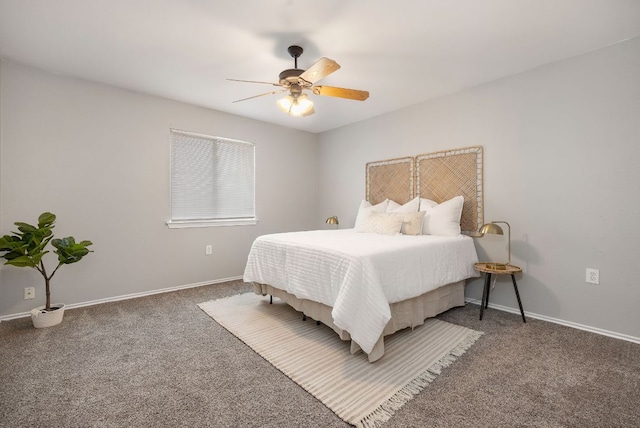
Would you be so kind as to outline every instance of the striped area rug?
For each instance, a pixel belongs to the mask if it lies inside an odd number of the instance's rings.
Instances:
[[[378,426],[392,416],[394,412],[428,385],[443,368],[451,364],[479,338],[482,333],[435,319],[429,319],[421,326],[403,330],[385,338],[385,356],[374,363],[369,363],[364,353],[351,355],[349,342],[341,340],[335,332],[325,325],[318,325],[312,320],[302,321],[302,315],[278,299],[269,305],[269,298],[247,293],[228,298],[200,303],[199,307],[220,324],[324,404],[343,420],[358,427],[369,427]]]

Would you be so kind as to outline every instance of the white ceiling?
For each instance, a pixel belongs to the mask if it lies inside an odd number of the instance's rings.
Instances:
[[[0,57],[59,73],[177,100],[301,130],[323,132],[568,57],[574,56],[640,35],[640,0],[247,0],[0,0]],[[294,67],[286,48],[295,43],[306,49],[297,66],[306,69],[322,56],[336,60],[343,67],[319,83],[370,91],[370,98],[363,102],[311,95],[317,113],[308,117],[290,117],[276,109],[277,94],[236,103],[232,101],[277,89],[269,85],[229,82],[226,78],[277,82],[280,70]]]

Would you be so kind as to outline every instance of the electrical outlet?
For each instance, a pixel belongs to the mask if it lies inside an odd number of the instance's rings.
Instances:
[[[35,297],[35,287],[28,287],[24,288],[24,298],[25,300],[30,299],[34,299]]]
[[[599,283],[599,270],[597,269],[587,268],[586,271],[586,283],[594,284],[598,285]]]
[[[206,245],[205,250],[205,254],[208,255],[212,255],[212,245]]]

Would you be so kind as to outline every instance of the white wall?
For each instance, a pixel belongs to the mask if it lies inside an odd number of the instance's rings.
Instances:
[[[512,226],[512,261],[525,269],[519,283],[525,310],[549,317],[640,338],[640,289],[636,267],[640,253],[640,169],[637,164],[640,154],[640,38],[539,68],[409,108],[320,135],[320,215],[337,214],[345,227],[352,226],[359,201],[364,198],[365,162],[475,145],[484,146],[485,220],[507,220]],[[491,302],[517,308],[512,286],[505,277],[491,293]],[[600,269],[600,286],[585,285],[586,267]],[[481,280],[474,280],[467,288],[467,296],[481,298]]]
[[[485,148],[485,220],[508,220],[513,228],[513,262],[525,269],[519,283],[526,311],[640,338],[640,288],[636,284],[635,266],[640,235],[640,169],[635,164],[640,154],[640,38],[632,40],[317,136],[201,108],[48,73],[17,64],[0,61],[0,234],[8,233],[14,221],[34,221],[39,213],[48,209],[59,216],[56,233],[94,241],[95,252],[77,265],[63,267],[54,279],[53,301],[77,303],[242,275],[248,249],[254,237],[265,233],[323,227],[327,216],[339,215],[342,228],[352,225],[359,202],[364,196],[365,162],[480,144]],[[169,230],[164,223],[169,217],[168,129],[172,127],[255,142],[257,146],[257,226]],[[27,311],[44,300],[41,278],[34,272],[3,265],[0,269],[0,316]],[[491,302],[517,308],[510,283],[501,280],[491,296]],[[584,283],[585,267],[600,268],[601,284],[593,287]],[[469,297],[480,299],[481,280],[475,280],[466,288]],[[23,300],[23,287],[36,285],[36,300]],[[214,244],[214,256],[204,256],[204,245]]]
[[[71,304],[233,277],[241,276],[251,243],[256,236],[271,232],[308,229],[315,226],[317,213],[317,136],[185,104],[48,73],[14,63],[0,62],[0,233],[7,234],[15,221],[35,222],[40,212],[51,211],[58,216],[56,235],[93,240],[95,252],[78,264],[61,268],[53,280],[52,301]],[[165,223],[169,218],[169,128],[175,128],[254,142],[256,146],[256,207],[259,224],[255,226],[184,229],[168,229]],[[3,265],[0,269],[0,316],[24,312],[44,303],[44,288],[41,276],[32,270]],[[23,300],[23,288],[36,285],[36,300]],[[206,257],[204,250],[206,244],[213,244],[214,254]]]

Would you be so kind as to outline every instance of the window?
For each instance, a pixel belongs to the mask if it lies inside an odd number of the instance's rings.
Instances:
[[[252,143],[186,132],[171,129],[171,219],[167,224],[170,228],[257,224],[255,209],[255,147]]]

